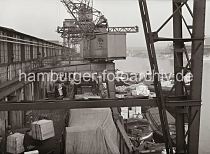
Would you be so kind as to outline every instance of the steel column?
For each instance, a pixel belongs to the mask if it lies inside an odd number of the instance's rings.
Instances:
[[[158,100],[157,102],[161,124],[163,134],[165,142],[165,146],[166,148],[167,154],[173,154],[172,144],[170,135],[169,130],[168,121],[167,117],[166,112],[165,100],[163,96],[161,83],[159,79],[159,72],[156,55],[154,41],[154,33],[152,33],[150,21],[147,7],[146,0],[139,0],[139,4],[142,20],[144,30],[148,53],[151,69],[151,70],[154,74],[154,86],[156,94]]]
[[[193,80],[191,84],[191,99],[201,99],[202,87],[202,82],[203,62],[204,44],[204,40],[194,40],[192,43],[192,48],[191,52],[192,54],[192,58],[196,54],[196,58],[192,59],[192,68]],[[200,118],[200,107],[191,107],[190,110],[190,115],[189,119],[190,123],[191,123],[189,127],[188,148],[188,153],[191,154],[198,154],[199,146],[199,138]],[[204,39],[205,25],[205,18],[206,0],[194,0],[193,17],[193,29],[192,36],[193,38],[197,38]]]
[[[175,96],[183,96],[184,94],[183,87],[183,83],[178,81],[177,80],[176,75],[178,78],[177,74],[182,72],[183,62],[183,53],[184,43],[181,41],[174,41],[174,65],[175,83]],[[177,112],[179,110],[184,108],[181,107],[176,107],[176,153],[178,154],[185,153],[185,139],[184,120],[184,114]],[[182,38],[182,6],[181,8],[182,3],[181,2],[177,2],[177,0],[173,0],[173,12],[175,12],[173,16],[173,34],[174,38]],[[179,8],[179,9],[177,12],[176,10]]]

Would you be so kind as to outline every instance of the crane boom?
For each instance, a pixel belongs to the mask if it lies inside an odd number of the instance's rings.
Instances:
[[[90,0],[63,0],[61,1],[67,9],[70,14],[71,14],[72,18],[70,19],[65,19],[62,26],[57,27],[57,32],[60,33],[62,38],[69,41],[73,40],[75,41],[72,42],[80,42],[75,40],[78,39],[84,38],[89,39],[93,39],[96,34],[105,33],[137,33],[139,29],[138,30],[138,26],[126,27],[110,27],[108,26],[108,22],[105,16],[98,10],[94,8],[93,7],[93,2]],[[70,44],[68,43],[70,42],[66,43],[64,44]]]

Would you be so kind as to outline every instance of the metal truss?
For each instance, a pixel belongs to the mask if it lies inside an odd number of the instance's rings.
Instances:
[[[139,30],[138,26],[134,26],[136,27],[108,27],[107,30],[108,32],[112,32],[127,33],[135,33],[139,32]]]
[[[65,5],[69,12],[75,20],[75,22],[83,33],[89,33],[94,32],[95,28],[98,27],[98,28],[100,27],[104,28],[108,27],[108,23],[106,18],[103,16],[101,12],[95,9],[91,6],[90,0],[62,0],[61,2]]]
[[[145,106],[156,107],[157,105],[157,99],[155,98],[125,98],[123,99],[104,99],[84,100],[46,100],[26,101],[13,102],[11,101],[1,102],[0,105],[0,111],[12,111],[37,110],[48,110],[67,109],[88,108],[99,108],[120,107],[126,107]],[[179,106],[184,107],[182,106],[188,107],[195,106],[199,106],[199,101],[193,101],[189,100],[185,101],[177,101],[169,100],[171,101],[166,101],[166,106],[169,107],[175,107]]]
[[[166,150],[168,154],[173,154],[172,140],[171,139],[170,135],[169,128],[166,111],[165,100],[164,101],[162,90],[161,83],[158,77],[159,75],[159,70],[158,66],[157,61],[155,50],[154,41],[152,34],[150,22],[147,8],[146,1],[144,0],[139,0],[139,5],[142,18],[143,27],[144,27],[145,36],[149,58],[150,61],[151,71],[155,73],[154,76],[154,85],[157,98],[158,99],[157,104],[159,111],[159,113],[161,124],[162,129],[165,142]]]
[[[200,117],[201,96],[202,80],[203,62],[204,40],[205,11],[206,0],[193,0],[193,12],[188,4],[188,0],[172,0],[173,12],[163,23],[156,31],[152,32],[150,27],[150,23],[149,16],[147,11],[146,0],[139,0],[140,7],[145,34],[150,60],[152,70],[155,70],[156,64],[154,64],[155,59],[155,50],[154,43],[161,41],[172,41],[174,48],[174,67],[175,79],[175,83],[168,94],[166,98],[173,97],[177,99],[182,99],[183,102],[189,99],[193,102],[196,102],[197,106],[193,106],[187,107],[181,106],[174,108],[174,110],[176,121],[176,153],[181,154],[185,153],[192,154],[198,154],[199,133]],[[159,32],[168,24],[170,20],[173,20],[173,38],[165,37],[159,37]],[[193,79],[190,84],[190,88],[187,88],[186,83],[178,80],[182,77],[176,75],[183,72],[184,77],[187,73],[191,73],[193,75]],[[192,18],[193,25],[189,25],[182,12],[182,9],[185,7],[188,11],[188,12]],[[185,42],[191,42],[191,57],[185,46]],[[185,26],[189,36],[185,37],[183,35],[183,25]],[[185,125],[186,121],[188,124],[188,129],[189,130],[185,131]],[[188,64],[184,65],[184,60],[185,58]],[[172,95],[172,91],[176,91],[174,95]],[[174,103],[180,103],[175,100]],[[186,143],[186,138],[188,138],[188,142]],[[162,95],[157,93],[160,97]]]
[[[70,43],[74,43],[72,44],[78,43],[80,38],[87,39],[93,39],[97,33],[106,33],[110,32],[127,33],[136,33],[138,32],[138,28],[137,26],[133,27],[108,27],[108,22],[104,15],[98,10],[94,9],[90,0],[62,0],[61,2],[63,3],[72,17],[71,21],[73,26],[65,27],[65,26],[57,28],[57,32],[62,34],[61,35],[61,36],[64,40],[64,44],[69,46]]]
[[[93,100],[46,100],[32,101],[12,102],[1,102],[0,105],[0,111],[4,111],[31,110],[48,110],[67,109],[86,108],[100,108],[119,107],[123,107],[142,106],[156,106],[156,104],[155,99],[103,99],[98,99]]]
[[[81,35],[79,35],[83,32],[77,27],[58,27],[57,30],[57,32],[62,34],[62,37],[68,37],[66,36],[71,35],[72,39],[74,37],[81,37]],[[135,33],[139,32],[139,30],[138,26],[133,26],[135,27],[109,27],[105,30],[107,30],[107,32],[126,33]],[[100,30],[97,32],[100,33]]]

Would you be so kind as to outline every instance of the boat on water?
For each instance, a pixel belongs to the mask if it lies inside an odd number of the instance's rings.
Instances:
[[[135,147],[139,147],[144,141],[152,141],[153,133],[152,129],[150,128],[150,124],[146,119],[134,118],[130,118],[126,120],[125,125],[126,130],[129,137],[131,141]]]
[[[163,134],[161,126],[161,120],[160,122],[159,112],[157,107],[153,107],[155,108],[151,108],[146,111],[145,116],[148,121],[149,121],[151,129],[153,130],[153,138],[156,143],[163,143],[164,141]],[[168,111],[167,113],[166,111],[169,125],[169,131],[171,136],[172,142],[175,146],[176,143],[176,140],[175,135],[176,137],[175,124],[175,119]]]

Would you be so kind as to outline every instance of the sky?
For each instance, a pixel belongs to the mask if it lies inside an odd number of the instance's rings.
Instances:
[[[0,0],[0,26],[8,27],[27,34],[32,35],[48,40],[61,40],[60,35],[56,33],[57,26],[62,26],[63,19],[70,18],[70,16],[63,4],[58,0]],[[135,34],[127,34],[127,47],[140,47],[145,46],[144,36],[139,8],[137,0],[93,0],[94,4],[94,8],[101,11],[105,16],[108,20],[110,26],[139,26],[139,33]],[[148,7],[153,31],[157,30],[158,27],[168,18],[172,11],[171,4],[171,0],[148,0]],[[160,33],[161,36],[171,36],[172,32],[171,31],[172,24],[170,22]],[[206,27],[210,26],[210,0],[207,3]],[[186,10],[183,10],[186,15],[186,20],[190,23],[192,22],[190,17]],[[210,31],[206,28],[206,35],[210,37]]]

